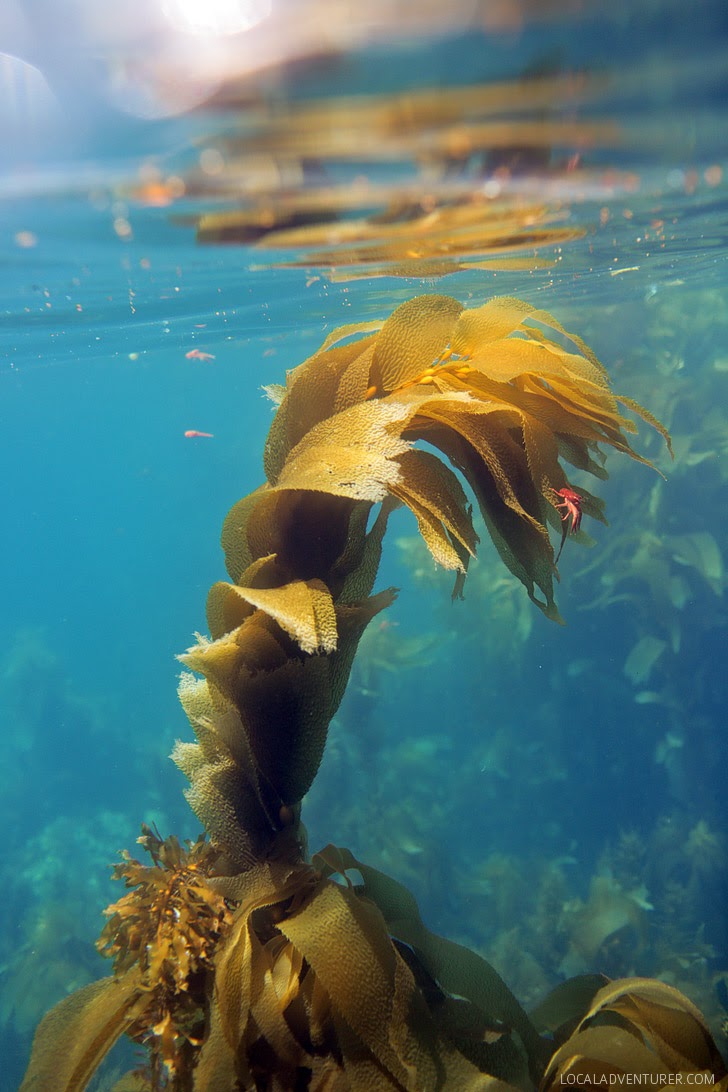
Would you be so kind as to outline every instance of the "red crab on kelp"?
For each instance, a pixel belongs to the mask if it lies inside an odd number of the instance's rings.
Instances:
[[[553,492],[556,497],[561,497],[560,501],[554,500],[554,504],[557,509],[561,509],[562,529],[562,535],[560,545],[554,563],[558,563],[568,533],[574,534],[579,531],[582,518],[582,496],[567,486]]]

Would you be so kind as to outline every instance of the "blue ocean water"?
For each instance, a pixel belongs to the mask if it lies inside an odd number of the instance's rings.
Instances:
[[[554,152],[571,170],[527,169],[507,182],[584,235],[538,250],[551,264],[526,270],[467,269],[444,277],[384,276],[337,282],[326,264],[271,268],[298,253],[197,243],[194,222],[210,194],[153,199],[139,182],[148,166],[184,178],[199,149],[231,126],[203,109],[145,120],[104,99],[98,64],[61,66],[62,49],[35,29],[19,45],[47,82],[57,114],[40,116],[17,92],[24,54],[15,38],[7,44],[5,141],[0,161],[0,415],[4,658],[0,670],[0,715],[4,727],[0,806],[8,840],[2,862],[3,928],[0,932],[0,1088],[17,1088],[39,1016],[64,994],[108,970],[94,948],[105,906],[117,897],[108,870],[122,847],[133,849],[141,821],[189,838],[199,831],[168,753],[190,731],[175,694],[178,655],[205,629],[206,590],[225,575],[218,533],[230,505],[262,482],[262,451],[274,408],[261,387],[281,382],[338,325],[384,317],[410,295],[443,291],[473,307],[493,295],[518,296],[546,309],[593,346],[619,390],[659,416],[674,435],[675,460],[644,423],[634,444],[663,474],[610,452],[609,479],[594,488],[606,500],[609,526],[589,526],[592,548],[566,541],[557,598],[566,627],[543,618],[485,540],[467,579],[465,602],[451,602],[452,575],[432,566],[410,514],[392,519],[377,586],[401,588],[396,605],[366,635],[316,783],[303,806],[311,847],[340,843],[410,886],[430,927],[481,950],[528,1005],[566,975],[588,970],[663,976],[696,1000],[720,1035],[727,963],[725,573],[728,462],[728,33],[722,4],[704,2],[692,16],[673,3],[553,14],[545,21],[524,7],[520,21],[488,30],[478,23],[431,29],[426,37],[386,35],[286,69],[284,91],[295,99],[515,80],[533,66],[604,77],[608,85],[582,108],[587,120],[617,124],[626,138]],[[398,170],[388,162],[357,166],[373,184],[399,185]],[[476,192],[497,175],[467,163],[459,180]],[[422,163],[401,168],[410,186]],[[251,84],[272,88],[268,70]]]

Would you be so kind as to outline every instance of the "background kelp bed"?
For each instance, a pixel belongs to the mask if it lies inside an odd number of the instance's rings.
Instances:
[[[365,643],[305,814],[313,845],[334,837],[411,886],[430,926],[476,946],[502,970],[524,1001],[533,1001],[561,975],[596,965],[612,974],[663,973],[697,999],[717,1026],[721,1016],[714,980],[725,964],[725,855],[721,774],[726,746],[717,729],[726,686],[716,653],[724,620],[722,573],[701,534],[724,550],[725,367],[720,289],[643,286],[647,323],[637,347],[612,320],[620,301],[600,295],[600,309],[548,300],[565,323],[581,329],[632,396],[648,401],[674,431],[678,456],[666,485],[648,470],[612,462],[606,495],[611,528],[597,528],[595,552],[567,543],[558,600],[568,627],[549,626],[485,548],[470,573],[464,604],[450,603],[451,576],[436,572],[414,542],[414,524],[402,514],[391,525],[379,586],[401,585],[402,596]],[[7,750],[2,798],[6,829],[23,832],[9,844],[2,871],[8,929],[3,932],[3,1014],[10,1089],[18,1081],[33,1025],[49,1003],[100,970],[91,943],[100,923],[99,911],[116,893],[103,877],[116,848],[132,844],[140,817],[166,831],[195,832],[167,754],[176,735],[187,735],[175,704],[173,654],[188,645],[190,624],[203,623],[204,588],[222,572],[216,532],[231,501],[261,477],[256,458],[271,416],[257,383],[276,380],[305,354],[296,337],[188,341],[216,354],[215,362],[189,361],[155,331],[148,353],[68,368],[46,361],[4,377],[7,509],[15,529],[4,541],[9,643],[0,685]],[[627,660],[645,637],[665,643],[651,667],[649,652]],[[660,564],[674,585],[664,598],[647,578]],[[188,425],[216,432],[214,441],[184,440]]]

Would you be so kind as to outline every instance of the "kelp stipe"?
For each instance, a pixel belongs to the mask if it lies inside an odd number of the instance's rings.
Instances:
[[[402,304],[385,322],[336,330],[313,356],[288,376],[265,448],[266,483],[231,509],[221,534],[229,580],[213,585],[206,604],[211,639],[201,638],[185,655],[180,697],[198,741],[176,745],[174,759],[190,780],[187,796],[211,840],[184,848],[145,829],[140,840],[153,858],[146,867],[128,857],[116,870],[132,890],[111,908],[100,946],[115,959],[114,976],[78,992],[55,1007],[40,1025],[23,1090],[81,1091],[115,1041],[125,1033],[149,1049],[150,1065],[117,1083],[116,1092],[163,1089],[198,1092],[249,1090],[413,1090],[552,1087],[573,1071],[586,1079],[648,1071],[662,1076],[708,1069],[723,1081],[726,1073],[698,1012],[673,989],[641,979],[609,984],[600,976],[583,976],[559,987],[530,1017],[482,958],[426,930],[412,895],[401,885],[331,845],[307,861],[299,804],[317,774],[329,723],[343,695],[359,639],[372,618],[391,603],[395,592],[372,593],[388,518],[396,504],[409,506],[434,560],[455,571],[458,595],[478,541],[462,479],[469,485],[503,560],[547,617],[559,620],[552,587],[556,569],[549,527],[565,536],[560,505],[568,497],[573,512],[603,519],[601,501],[569,483],[562,462],[604,478],[602,443],[639,459],[625,436],[636,428],[618,409],[624,404],[669,437],[647,411],[611,393],[604,370],[590,349],[547,314],[515,299],[496,299],[469,311],[449,297],[430,294]],[[442,453],[459,475],[430,451],[414,446],[421,439]]]

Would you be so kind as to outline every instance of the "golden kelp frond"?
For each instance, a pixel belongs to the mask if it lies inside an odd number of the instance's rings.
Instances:
[[[463,490],[446,466],[411,444],[422,439],[435,445],[467,479],[503,559],[548,617],[559,618],[553,596],[554,554],[547,527],[562,524],[555,494],[569,486],[562,460],[603,477],[598,444],[609,445],[639,460],[625,436],[635,427],[619,410],[602,365],[588,346],[545,311],[517,299],[498,298],[468,310],[452,297],[428,294],[401,304],[374,334],[369,323],[363,339],[344,341],[357,333],[351,326],[329,336],[321,349],[291,373],[266,446],[267,485],[234,507],[225,522],[223,540],[234,585],[215,586],[207,610],[215,638],[243,625],[254,607],[268,611],[305,652],[334,650],[337,638],[331,623],[342,574],[339,559],[351,550],[354,513],[390,497],[409,506],[436,561],[463,574],[477,542]],[[585,491],[582,497],[586,514],[603,519],[600,502]],[[329,530],[323,551],[318,529],[324,522]]]
[[[247,569],[254,559],[253,550],[254,548],[248,540],[247,532],[250,513],[254,507],[261,493],[266,491],[268,485],[263,485],[236,503],[227,514],[221,533],[221,543],[225,556],[225,565],[231,579],[236,582],[240,575]],[[273,553],[259,547],[255,554],[255,559]]]
[[[324,581],[336,598],[339,583],[347,578],[356,566],[355,555],[363,548],[365,523],[372,502],[357,504],[352,498],[327,495],[321,490],[310,492],[281,489],[277,491],[266,485],[234,506],[228,514],[223,527],[222,541],[229,575],[236,584],[255,579],[255,587],[265,587],[261,582],[263,576],[274,585],[293,580],[318,578]],[[272,559],[265,574],[261,574],[256,564],[265,558]],[[326,524],[328,534],[320,535],[321,524]],[[400,442],[397,450],[404,450],[407,445]],[[208,618],[212,630],[216,619]]]
[[[420,533],[436,563],[465,574],[468,556],[474,556],[478,539],[472,524],[471,513],[465,493],[456,476],[437,458],[428,452],[411,449],[398,457],[399,480],[391,486],[391,494],[403,502],[416,516]]]
[[[327,846],[309,865],[294,857],[259,861],[235,876],[205,877],[205,905],[218,901],[225,909],[225,928],[211,935],[204,977],[172,980],[189,994],[164,991],[168,1007],[159,1018],[159,990],[150,989],[140,962],[118,978],[95,984],[63,1002],[45,1019],[22,1092],[39,1092],[53,1086],[63,1092],[80,1092],[120,1031],[153,1038],[150,1076],[128,1074],[120,1088],[190,1088],[198,1092],[232,1092],[236,1087],[381,1092],[437,1092],[451,1088],[471,1092],[510,1092],[538,1085],[545,1090],[567,1083],[606,1083],[612,1075],[651,1074],[657,1087],[669,1088],[676,1073],[712,1074],[722,1092],[728,1087],[727,1073],[700,1013],[678,991],[660,982],[635,978],[605,985],[594,975],[561,985],[533,1015],[561,1046],[544,1039],[495,971],[477,955],[430,932],[423,924],[413,897],[401,884],[359,862],[348,850]],[[169,840],[165,844],[147,831],[143,840],[155,856],[155,869],[177,875],[191,855]],[[194,1000],[205,990],[205,1035],[196,1034],[195,1014],[182,1004],[187,996]],[[129,862],[121,868],[132,884],[145,874],[139,862]],[[56,1057],[63,1034],[69,1034],[69,1045]],[[170,905],[175,920],[183,902]]]
[[[674,459],[674,455],[671,437],[666,427],[648,410],[632,399],[622,395],[616,396],[617,401],[658,431],[664,440],[672,458]]]
[[[524,231],[524,245],[535,245],[539,230],[537,226],[549,217],[548,205],[488,198],[479,193],[471,193],[439,204],[433,196],[415,201],[392,202],[378,213],[366,218],[341,220],[335,223],[315,223],[271,230],[262,240],[266,247],[293,249],[304,247],[326,247],[331,249],[320,253],[329,257],[335,265],[341,247],[344,254],[356,255],[360,261],[378,261],[423,251],[422,256],[457,254],[517,247],[519,232]],[[200,224],[230,229],[235,225],[235,213],[223,213],[211,218],[204,217]],[[578,229],[563,228],[555,229],[555,236],[578,233]],[[238,213],[238,221],[242,225],[244,216]]]
[[[408,505],[416,515],[437,559],[451,568],[462,568],[459,556],[453,553],[446,536],[453,536],[472,554],[476,539],[462,488],[452,471],[429,453],[415,450],[402,436],[415,414],[416,408],[410,399],[398,401],[369,401],[340,413],[312,429],[290,454],[275,485],[255,509],[264,519],[271,506],[300,500],[302,508],[307,504],[306,497],[319,494],[372,503],[393,497]],[[290,502],[282,502],[283,495],[291,497]],[[435,538],[429,538],[428,528]]]
[[[728,1072],[699,1010],[676,989],[660,981],[636,978],[614,981],[597,992],[588,1010],[564,1044],[555,1053],[550,1063],[542,1086],[545,1091],[568,1084],[622,1083],[627,1076],[649,1075],[651,1087],[668,1088],[674,1085],[676,1075],[705,1075],[713,1088],[728,1089]]]
[[[370,597],[388,516],[395,502],[409,506],[434,560],[458,573],[457,595],[478,540],[458,470],[470,487],[501,557],[526,588],[530,597],[550,618],[559,619],[553,592],[555,564],[548,526],[566,527],[556,506],[564,489],[594,518],[604,518],[598,498],[572,491],[561,462],[601,472],[598,444],[610,445],[637,458],[624,435],[634,425],[620,414],[602,366],[587,345],[546,312],[516,299],[497,299],[467,311],[452,297],[426,294],[401,305],[377,329],[348,326],[330,334],[320,349],[290,374],[266,446],[266,484],[231,509],[222,535],[231,582],[214,584],[207,602],[212,641],[203,639],[182,658],[187,667],[205,677],[207,710],[191,702],[188,712],[199,743],[178,746],[174,756],[191,781],[188,798],[220,847],[241,866],[277,839],[280,811],[298,803],[313,781],[323,754],[329,722],[343,694],[358,642],[369,620],[392,600],[392,592]],[[438,449],[454,468],[416,444],[420,440]],[[383,510],[367,533],[370,510],[379,502]],[[254,834],[236,833],[236,821]]]
[[[287,808],[298,803],[312,783],[323,754],[329,722],[343,696],[358,642],[368,622],[394,599],[392,590],[371,596],[387,520],[394,503],[383,484],[373,488],[377,475],[363,476],[369,499],[360,500],[355,486],[332,482],[325,456],[326,444],[311,442],[331,429],[331,423],[347,419],[348,408],[316,422],[315,373],[309,364],[290,381],[279,411],[294,431],[278,430],[282,455],[277,479],[234,506],[225,522],[222,539],[232,583],[218,582],[209,593],[207,609],[212,641],[202,638],[181,660],[205,679],[194,685],[185,677],[179,694],[199,742],[177,745],[173,756],[190,780],[188,800],[227,859],[241,869],[271,852],[289,821]],[[383,426],[377,407],[365,401],[370,363],[368,359],[364,384],[359,384],[359,405],[374,421],[374,446],[385,447],[386,454],[374,456],[382,476],[391,481],[398,471],[391,458],[410,449],[408,444]],[[335,332],[319,355],[341,360]],[[367,524],[374,497],[385,502],[369,530]],[[311,426],[290,450],[302,419]],[[362,475],[358,457],[352,461],[350,480]],[[399,424],[407,410],[395,407],[388,414]],[[339,445],[329,445],[336,460],[345,444],[343,434]],[[345,384],[347,368],[343,366],[336,374]],[[298,395],[305,408],[299,418]]]
[[[436,561],[462,573],[477,543],[464,495],[451,473],[430,455],[410,445],[422,439],[436,446],[468,480],[503,559],[548,617],[559,618],[553,598],[554,553],[549,541],[548,524],[561,526],[556,493],[570,486],[562,465],[563,460],[603,477],[599,444],[610,446],[644,462],[625,438],[636,426],[621,413],[602,364],[579,336],[567,330],[547,312],[514,298],[496,298],[477,308],[465,309],[452,296],[419,296],[398,307],[377,332],[338,348],[323,348],[292,374],[268,440],[266,466],[269,484],[244,510],[238,505],[229,518],[249,541],[248,558],[265,549],[291,565],[290,539],[294,521],[285,513],[295,510],[297,526],[312,505],[321,519],[331,499],[374,503],[391,496],[410,506]],[[584,491],[584,512],[603,519],[600,501]],[[336,388],[355,365],[357,379],[342,399]],[[268,528],[251,550],[252,528]],[[330,509],[329,526],[344,527]],[[315,640],[309,625],[304,637],[309,648]],[[327,582],[321,566],[314,575]]]
[[[388,487],[398,478],[395,457],[408,450],[409,444],[400,436],[410,415],[406,406],[395,402],[384,405],[372,402],[363,402],[318,424],[293,449],[281,470],[274,487],[278,490],[315,492],[373,503],[381,502],[388,495]]]

